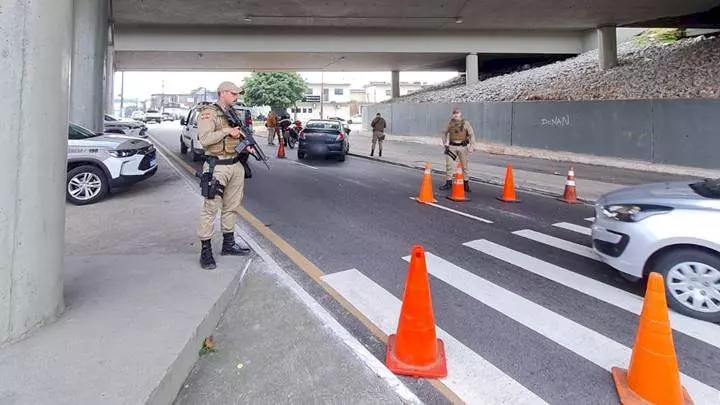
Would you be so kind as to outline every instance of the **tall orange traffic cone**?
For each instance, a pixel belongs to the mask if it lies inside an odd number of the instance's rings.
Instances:
[[[503,191],[501,197],[498,197],[499,200],[506,202],[520,202],[516,195],[512,165],[508,164],[506,169],[506,173],[504,183]]]
[[[565,187],[563,196],[560,200],[570,204],[576,204],[581,203],[577,200],[576,191],[576,187],[574,171],[574,167],[571,166],[569,169]]]
[[[436,203],[437,201],[434,197],[432,188],[431,165],[428,161],[425,164],[425,169],[418,196],[415,200],[421,203]]]
[[[285,155],[284,140],[281,139],[279,143],[279,145],[277,153],[277,158],[283,158],[287,157]]]
[[[666,404],[671,405],[694,404],[687,391],[680,384],[679,369],[674,347],[666,300],[663,278],[659,273],[651,273],[648,284],[635,343],[628,370],[616,367],[612,367],[612,375],[622,404],[626,405],[641,404]]]
[[[462,163],[458,162],[453,182],[451,191],[451,195],[446,198],[458,202],[464,202],[471,201],[465,197],[464,182]]]
[[[397,333],[389,336],[387,345],[386,358],[386,366],[393,372],[397,374],[419,377],[440,378],[447,376],[447,366],[443,340],[437,339],[424,249],[421,245],[413,246],[398,326]]]

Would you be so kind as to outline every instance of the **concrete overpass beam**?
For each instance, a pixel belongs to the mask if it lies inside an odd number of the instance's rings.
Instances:
[[[471,53],[466,56],[466,84],[471,85],[479,83],[479,59],[477,53]]]
[[[392,73],[391,82],[391,94],[392,98],[396,98],[400,97],[400,72],[397,70],[395,70],[390,73]]]
[[[71,110],[70,117],[72,121],[96,131],[103,131],[103,111],[105,107],[104,88],[105,64],[105,56],[107,52],[108,24],[108,2],[95,0],[74,0],[74,37],[72,61],[71,94]]]
[[[0,52],[3,56],[3,77],[0,83],[0,107],[4,113],[0,125],[0,173],[0,250],[0,344],[17,338],[37,326],[50,321],[63,311],[63,288],[61,276],[64,252],[65,208],[65,191],[70,62],[72,46],[73,0],[36,1],[32,0],[15,0],[3,3],[0,15]]]
[[[617,34],[616,27],[612,26],[608,27],[600,27],[597,31],[599,56],[599,61],[600,69],[603,70],[609,69],[618,65],[617,44]]]
[[[114,114],[114,76],[115,72],[114,57],[115,52],[113,46],[108,46],[105,64],[106,71],[105,72],[105,113],[110,114]]]

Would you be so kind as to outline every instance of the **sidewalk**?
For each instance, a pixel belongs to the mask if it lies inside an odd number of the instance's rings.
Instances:
[[[256,253],[243,257],[216,256],[218,270],[202,271],[198,263],[199,247],[195,236],[197,218],[202,201],[193,184],[173,170],[165,159],[159,159],[160,168],[155,176],[97,204],[83,207],[66,206],[66,254],[64,278],[65,311],[57,322],[39,328],[23,340],[0,348],[0,403],[17,405],[74,404],[172,404],[198,359],[204,338],[214,333],[219,321],[225,317],[215,340],[221,351],[206,358],[218,361],[234,382],[215,392],[217,381],[189,379],[190,389],[183,392],[183,403],[287,402],[288,398],[318,402],[319,394],[327,398],[377,398],[380,403],[412,403],[414,396],[394,376],[381,376],[370,364],[375,359],[357,340],[339,338],[326,327],[313,299],[303,300],[287,291],[292,279],[275,271]],[[325,380],[309,384],[313,370],[322,370]],[[239,358],[247,367],[242,373],[234,363],[231,371],[223,367]],[[207,402],[206,392],[222,394],[222,400]],[[218,252],[222,236],[217,232],[214,247]],[[304,370],[302,378],[291,370]]]
[[[505,151],[501,154],[488,153],[497,149],[497,145],[482,145],[481,149],[470,155],[470,175],[472,180],[499,185],[503,185],[507,165],[512,164],[516,189],[538,192],[555,196],[562,196],[569,167],[574,166],[578,198],[587,202],[595,201],[601,194],[626,186],[655,182],[694,179],[701,176],[720,177],[720,172],[706,170],[701,172],[688,168],[662,168],[672,172],[677,172],[686,174],[663,173],[650,171],[650,167],[645,167],[641,170],[557,160],[544,159],[526,156],[512,156],[504,153],[530,153],[526,151]],[[378,157],[376,152],[374,159],[408,167],[423,168],[426,162],[431,162],[434,173],[445,174],[445,160],[439,135],[437,139],[429,137],[410,137],[387,135],[384,143],[383,156]],[[369,158],[372,136],[368,131],[354,130],[351,134],[351,155]],[[596,160],[609,164],[608,158],[585,157],[588,161]],[[564,153],[557,153],[558,158],[576,158]],[[551,152],[545,151],[544,156],[552,157]],[[629,162],[616,162],[621,166]]]

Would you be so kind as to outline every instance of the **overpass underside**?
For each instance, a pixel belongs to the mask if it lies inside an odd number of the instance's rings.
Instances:
[[[135,27],[123,27],[116,31],[114,41],[115,65],[118,70],[291,70],[360,71],[411,71],[466,70],[466,55],[478,54],[479,62],[504,57],[521,57],[529,55],[577,55],[593,44],[587,38],[593,38],[595,31],[484,31],[449,33],[425,30],[327,30],[320,32],[311,30],[221,29],[208,27],[192,29]]]

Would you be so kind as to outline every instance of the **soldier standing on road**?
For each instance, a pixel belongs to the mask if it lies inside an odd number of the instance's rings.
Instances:
[[[462,165],[464,181],[464,190],[470,193],[469,182],[469,178],[468,157],[476,148],[474,132],[469,122],[463,118],[461,111],[456,107],[452,113],[452,118],[449,122],[442,136],[444,147],[449,148],[450,151],[456,154]],[[446,154],[446,171],[447,179],[445,184],[440,187],[440,190],[447,190],[451,189],[454,170],[453,161],[451,157]]]
[[[370,156],[374,156],[374,154],[376,143],[379,143],[379,156],[382,156],[382,147],[385,136],[384,132],[387,126],[386,122],[379,112],[378,112],[376,116],[371,123],[371,127],[373,131],[371,152]]]
[[[273,110],[269,114],[265,124],[268,130],[268,145],[274,145],[274,140],[276,135],[280,141],[283,141],[279,130],[279,122],[277,114]]]
[[[198,236],[202,244],[200,262],[203,269],[215,269],[216,265],[212,252],[211,241],[214,230],[214,223],[218,208],[221,208],[221,227],[223,234],[223,241],[221,255],[249,255],[250,249],[239,246],[235,239],[234,233],[236,222],[236,216],[240,210],[244,192],[245,170],[235,149],[238,144],[245,136],[239,127],[231,128],[224,111],[233,107],[243,90],[231,82],[222,82],[218,88],[218,103],[203,107],[200,111],[198,122],[198,137],[205,150],[205,163],[203,167],[204,172],[208,171],[210,161],[214,162],[213,179],[217,179],[219,193],[212,198],[206,198],[201,212],[198,229]]]

